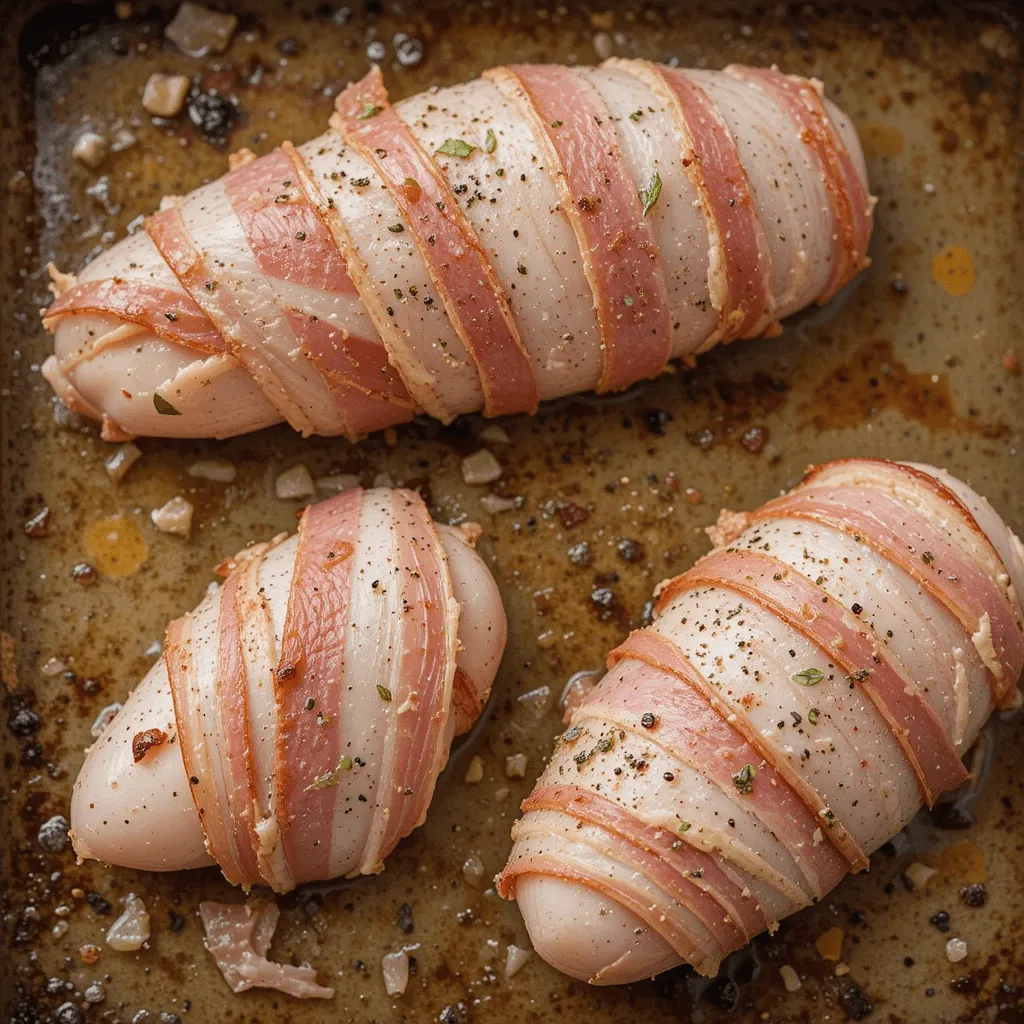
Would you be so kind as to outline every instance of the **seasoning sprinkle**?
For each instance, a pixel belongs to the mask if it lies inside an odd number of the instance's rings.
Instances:
[[[484,149],[489,154],[494,152],[496,148],[497,142],[495,134],[492,129],[488,129],[486,135]]]
[[[662,183],[659,172],[655,171],[647,185],[638,192],[642,205],[644,217],[653,209],[659,198],[662,190]]]
[[[638,109],[629,114],[630,120],[635,122],[639,121],[643,115],[643,110]]]
[[[388,231],[392,233],[400,233],[404,232],[404,225],[400,223],[397,223],[388,227]]]
[[[161,415],[174,416],[179,416],[183,414],[178,410],[167,400],[157,393],[154,393],[153,399],[153,403],[157,413]]]
[[[442,144],[436,151],[443,155],[460,158],[468,158],[476,148],[463,140],[448,138]]]
[[[801,685],[806,686],[811,686],[816,685],[821,682],[824,677],[824,673],[820,670],[816,668],[807,668],[793,675],[792,679]]]
[[[738,792],[745,795],[750,794],[753,790],[753,785],[756,774],[756,770],[752,764],[747,764],[732,776],[732,780]]]
[[[691,827],[691,823],[687,821],[682,821],[679,826],[678,830],[680,833],[684,833],[688,831]]]
[[[357,116],[357,120],[367,120],[375,116],[381,112],[383,108],[377,105],[365,102],[360,112]]]
[[[807,717],[810,724],[817,724],[820,714],[818,709],[813,707],[808,710]]]
[[[381,684],[377,684],[376,687],[378,693],[382,700],[389,702],[393,700],[391,691],[386,687]]]

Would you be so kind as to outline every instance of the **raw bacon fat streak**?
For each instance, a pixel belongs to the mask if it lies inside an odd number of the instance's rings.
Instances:
[[[505,618],[495,583],[472,547],[472,534],[434,523],[418,495],[407,490],[354,490],[304,510],[297,534],[250,547],[222,566],[223,585],[213,587],[197,609],[169,625],[162,661],[155,665],[90,751],[75,786],[71,812],[74,843],[79,856],[149,870],[176,870],[217,862],[228,880],[241,886],[266,885],[282,893],[305,881],[379,871],[396,843],[423,822],[453,735],[467,731],[482,710],[504,648]]]
[[[866,265],[873,206],[860,147],[848,118],[822,96],[821,84],[771,69],[680,70],[643,61],[612,59],[597,69],[525,64],[493,69],[471,83],[421,94],[392,107],[377,67],[338,96],[330,132],[298,148],[287,144],[263,157],[235,153],[229,174],[183,197],[168,197],[143,228],[94,260],[78,277],[53,272],[55,300],[42,316],[56,343],[43,371],[67,406],[104,422],[104,436],[230,436],[284,421],[303,432],[358,437],[425,412],[443,421],[479,409],[490,415],[535,411],[538,401],[589,389],[613,391],[661,373],[671,359],[690,358],[716,343],[778,332],[781,318],[815,301],[824,302]]]
[[[654,625],[634,633],[608,657],[608,674],[569,715],[568,725],[513,830],[514,846],[497,888],[517,900],[537,951],[553,965],[578,978],[604,984],[630,982],[686,961],[711,976],[724,956],[785,916],[824,897],[848,872],[866,869],[869,855],[907,824],[919,808],[968,778],[962,758],[993,709],[1016,705],[1024,652],[1020,595],[1024,590],[1024,547],[987,503],[964,483],[933,467],[851,458],[818,466],[793,491],[748,514],[724,513],[710,533],[717,547],[686,573],[660,586]]]

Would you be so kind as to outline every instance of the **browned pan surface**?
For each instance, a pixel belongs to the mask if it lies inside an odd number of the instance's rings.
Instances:
[[[166,15],[141,3],[125,22],[107,5],[2,11],[2,174],[2,629],[14,638],[19,688],[5,699],[5,715],[34,708],[42,726],[30,736],[3,727],[3,1020],[38,1021],[100,981],[84,1020],[132,1021],[140,1007],[198,1022],[351,1021],[839,1021],[868,1012],[878,1021],[1020,1021],[1024,996],[1024,756],[1019,715],[996,723],[979,758],[977,794],[943,814],[925,814],[874,859],[871,871],[730,960],[714,984],[681,970],[629,989],[597,990],[566,980],[534,958],[512,981],[504,980],[505,944],[527,942],[516,908],[463,881],[462,862],[476,853],[491,875],[507,854],[509,827],[560,726],[556,712],[519,699],[540,686],[556,695],[574,670],[598,667],[603,653],[639,620],[654,583],[687,567],[708,546],[702,531],[722,506],[751,507],[795,481],[808,462],[855,453],[932,460],[971,480],[1019,530],[1024,529],[1021,384],[1008,349],[1022,359],[1020,60],[1009,5],[900,13],[739,4],[713,9],[609,3],[588,10],[555,6],[355,3],[347,18],[326,5],[230,0],[244,24],[224,57],[192,62],[160,39]],[[397,96],[464,79],[504,59],[594,62],[598,49],[716,67],[734,59],[818,75],[862,129],[879,206],[872,267],[837,304],[788,325],[782,337],[712,352],[694,373],[679,372],[613,401],[572,400],[505,424],[513,444],[492,446],[505,468],[499,492],[522,497],[521,509],[489,517],[459,475],[460,457],[475,449],[479,420],[402,428],[396,445],[299,438],[283,428],[222,444],[140,442],[146,455],[119,487],[108,481],[95,429],[55,423],[51,395],[36,371],[49,348],[34,313],[47,299],[42,267],[51,257],[71,270],[165,194],[185,191],[226,170],[226,154],[188,133],[153,126],[140,107],[141,86],[153,70],[182,70],[237,96],[244,115],[229,141],[264,152],[283,138],[304,139],[322,131],[337,87],[365,72],[371,42],[384,42],[388,84]],[[231,996],[203,947],[195,907],[200,898],[238,898],[213,871],[161,877],[74,863],[71,853],[45,853],[35,835],[43,820],[65,811],[95,713],[124,694],[146,670],[167,619],[197,602],[220,556],[294,525],[294,505],[273,498],[276,473],[301,460],[315,473],[350,472],[423,486],[440,519],[477,518],[509,611],[512,638],[490,717],[441,780],[429,823],[399,848],[382,876],[306,890],[286,899],[274,955],[313,963],[339,993],[328,1007],[264,993]],[[84,586],[71,580],[91,523],[118,512],[137,522],[149,554],[135,576]],[[155,922],[149,949],[125,955],[104,946],[105,917],[74,890],[96,893],[115,906],[131,890],[143,895]],[[68,158],[73,131],[88,117],[105,132],[127,126],[139,141],[90,174]],[[180,491],[197,503],[197,526],[189,542],[154,532],[147,513]],[[951,244],[965,248],[977,273],[973,289],[955,297],[932,280],[932,260]],[[401,1000],[385,998],[380,956],[414,942],[417,973]],[[227,455],[240,469],[232,487],[194,481],[185,470],[197,456]],[[392,37],[400,30],[423,42],[426,56],[416,68],[398,67]],[[941,869],[924,892],[907,891],[900,873],[916,859]],[[823,958],[814,941],[832,927],[843,932],[840,964]],[[21,525],[44,506],[50,509],[48,537],[26,538]],[[959,889],[980,880],[989,894],[984,907],[966,907]],[[504,757],[527,753],[527,779],[506,780]],[[952,935],[967,939],[968,959],[949,964],[944,945]],[[804,979],[799,992],[787,994],[777,968],[789,963]],[[481,784],[462,781],[471,754],[486,762]],[[411,906],[415,930],[403,934],[395,918],[402,903]],[[586,541],[592,563],[574,565],[569,550]],[[79,949],[89,942],[101,948],[98,963],[85,964]],[[67,673],[43,674],[53,657],[67,664]],[[929,922],[944,910],[950,931]]]

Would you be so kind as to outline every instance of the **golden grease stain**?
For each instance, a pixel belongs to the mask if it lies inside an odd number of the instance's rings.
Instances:
[[[903,149],[903,136],[900,130],[893,126],[883,123],[862,123],[858,128],[858,134],[866,155],[885,157],[894,157],[900,155]]]
[[[85,540],[87,550],[93,565],[105,575],[119,579],[129,577],[138,571],[148,557],[148,546],[133,518],[120,514],[95,521],[87,530]]]
[[[931,429],[951,429],[995,439],[1006,436],[1009,428],[1004,424],[987,424],[976,419],[960,417],[955,410],[947,374],[913,373],[894,356],[891,341],[879,339],[867,343],[847,362],[834,369],[814,390],[814,397],[802,407],[801,412],[818,430],[856,427],[883,410],[895,409],[908,419],[916,421]]]
[[[941,851],[937,857],[939,870],[959,884],[985,883],[990,879],[984,852],[978,845],[970,841],[962,841],[953,844]]]
[[[942,250],[933,260],[931,270],[931,278],[951,295],[960,296],[968,294],[974,287],[976,280],[976,271],[968,250],[960,245],[951,245]]]

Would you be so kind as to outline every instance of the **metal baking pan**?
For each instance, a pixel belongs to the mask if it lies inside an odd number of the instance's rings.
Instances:
[[[0,12],[0,55],[8,87],[0,94],[2,486],[2,629],[14,642],[5,670],[4,782],[0,791],[4,963],[0,975],[5,1021],[461,1021],[774,1021],[1009,1022],[1024,1019],[1024,860],[1021,856],[1024,765],[1019,716],[994,720],[973,754],[973,785],[911,826],[819,905],[730,958],[714,982],[681,969],[627,989],[589,989],[532,960],[511,981],[504,978],[505,945],[528,942],[516,908],[464,880],[463,861],[476,854],[492,875],[509,850],[508,829],[560,726],[556,698],[572,672],[599,668],[603,654],[640,620],[654,583],[687,567],[708,545],[702,531],[722,507],[751,507],[796,481],[808,462],[855,453],[932,460],[969,479],[1019,531],[1024,528],[1021,345],[1021,63],[1015,5],[645,4],[410,3],[229,0],[241,26],[224,56],[193,61],[161,38],[170,7],[7,1]],[[860,128],[879,205],[871,267],[839,301],[790,322],[780,338],[733,345],[615,400],[570,399],[504,424],[513,443],[500,449],[503,493],[523,498],[520,509],[489,517],[458,471],[479,423],[413,424],[358,446],[274,429],[224,443],[140,441],[144,456],[119,486],[107,479],[96,429],[59,416],[37,369],[49,347],[35,312],[46,300],[45,262],[74,269],[167,193],[183,192],[226,170],[226,153],[181,124],[154,125],[140,107],[141,88],[152,71],[181,71],[236,97],[241,110],[228,142],[263,152],[287,137],[301,141],[323,130],[336,89],[365,70],[377,50],[394,96],[459,81],[507,59],[592,62],[611,51],[692,65],[771,64],[819,77]],[[299,461],[317,473],[348,472],[420,486],[437,517],[484,522],[483,548],[504,591],[512,637],[488,718],[454,754],[425,825],[399,847],[382,876],[307,887],[284,898],[274,956],[312,963],[339,992],[327,1007],[260,992],[232,996],[203,948],[195,907],[202,898],[238,898],[214,870],[162,876],[107,869],[40,846],[39,825],[66,808],[96,713],[125,694],[149,666],[167,619],[196,604],[221,556],[294,525],[294,506],[272,496],[276,474]],[[145,559],[133,575],[84,583],[74,566],[95,561],[96,521],[118,514],[135,523],[144,546],[114,554]],[[103,942],[112,911],[130,890],[142,895],[154,920],[148,949],[118,954]],[[137,140],[90,173],[69,157],[83,122]],[[198,506],[191,541],[156,533],[147,513],[179,491]],[[384,996],[381,955],[415,943],[416,974],[403,998]],[[188,477],[189,463],[214,454],[232,459],[239,475],[229,488]],[[941,284],[951,245],[956,268],[974,267],[971,290],[953,295]],[[939,869],[923,891],[910,891],[902,876],[915,860]],[[504,757],[526,753],[527,779],[505,779]],[[944,944],[954,934],[969,944],[964,962],[948,963]],[[47,536],[27,537],[22,524],[49,508]],[[803,980],[798,992],[786,992],[778,968],[790,964]],[[472,754],[486,763],[483,782],[462,781]],[[986,903],[968,907],[960,888],[982,882]],[[592,564],[573,564],[568,549],[587,541]],[[411,908],[412,931],[399,928],[401,907]]]

